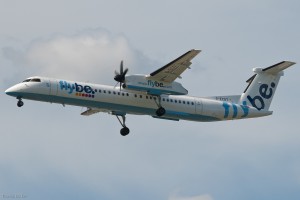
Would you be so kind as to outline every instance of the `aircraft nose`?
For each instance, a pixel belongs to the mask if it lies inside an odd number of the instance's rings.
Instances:
[[[15,85],[16,86],[13,86],[9,88],[5,91],[6,94],[12,96],[17,96],[18,92],[20,92],[20,88],[19,87]]]

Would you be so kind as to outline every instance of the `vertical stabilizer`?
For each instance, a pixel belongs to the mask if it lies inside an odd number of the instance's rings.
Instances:
[[[247,105],[254,107],[258,110],[262,110],[266,111],[269,110],[270,105],[281,76],[285,75],[284,74],[283,70],[295,64],[294,62],[284,61],[269,67],[265,68],[254,68],[253,70],[255,74],[250,78],[247,81],[249,84],[242,95],[241,94],[240,104]]]

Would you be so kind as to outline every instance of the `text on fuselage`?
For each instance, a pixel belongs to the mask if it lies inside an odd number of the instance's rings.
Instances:
[[[65,90],[69,93],[67,94],[73,94],[71,93],[76,92],[76,96],[91,97],[93,98],[95,93],[91,86],[85,85],[81,85],[75,82],[76,83],[70,83],[66,81],[59,81],[60,88],[61,90]]]
[[[156,81],[148,80],[148,85],[152,87],[164,87],[164,84],[160,82]]]

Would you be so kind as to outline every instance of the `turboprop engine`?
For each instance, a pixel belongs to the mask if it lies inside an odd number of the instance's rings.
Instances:
[[[123,88],[130,90],[142,91],[152,95],[159,95],[163,94],[176,95],[184,95],[188,94],[188,92],[180,83],[176,82],[175,81],[170,83],[154,80],[149,76],[143,75],[129,75],[125,77],[125,82],[124,80]]]

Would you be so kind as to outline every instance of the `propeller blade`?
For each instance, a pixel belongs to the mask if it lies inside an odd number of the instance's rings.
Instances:
[[[121,91],[122,84],[122,82],[123,84],[125,80],[125,76],[128,71],[128,69],[127,67],[124,71],[123,64],[123,60],[121,60],[120,66],[120,70],[118,73],[115,69],[115,75],[114,80],[118,82],[117,84],[120,83],[120,89]]]
[[[126,68],[122,75],[125,77],[126,73],[128,72],[128,68]]]
[[[116,87],[119,83],[118,81],[114,87],[115,89]]]
[[[123,59],[120,64],[120,74],[123,74]]]

